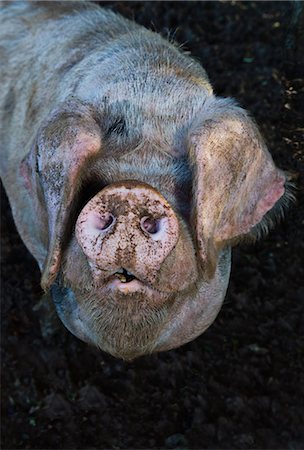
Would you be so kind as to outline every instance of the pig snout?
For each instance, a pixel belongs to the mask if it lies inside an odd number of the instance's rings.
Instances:
[[[89,201],[81,211],[76,224],[76,238],[84,253],[88,259],[94,278],[106,277],[122,269],[133,275],[141,281],[153,283],[162,264],[176,245],[179,237],[179,227],[178,220],[173,210],[164,197],[149,185],[130,181],[122,183],[116,183],[108,186],[102,190]]]

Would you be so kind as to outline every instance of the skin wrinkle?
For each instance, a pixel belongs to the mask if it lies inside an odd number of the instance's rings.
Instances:
[[[215,318],[223,301],[230,273],[230,248],[250,233],[256,236],[274,222],[269,210],[280,211],[288,195],[283,196],[285,177],[274,165],[256,126],[245,111],[232,100],[215,97],[206,73],[198,63],[156,34],[92,3],[29,3],[7,4],[0,14],[0,34],[5,61],[1,66],[0,112],[1,116],[1,176],[10,201],[15,222],[23,240],[42,268],[41,286],[46,290],[56,287],[56,308],[65,325],[79,337],[118,357],[129,359],[154,351],[168,350],[193,339],[207,328]],[[141,218],[167,219],[158,240],[141,229]],[[99,230],[93,217],[107,213],[112,213],[116,220],[108,231]],[[113,274],[123,267],[139,279],[129,283],[120,283]],[[16,107],[7,108],[11,96]]]

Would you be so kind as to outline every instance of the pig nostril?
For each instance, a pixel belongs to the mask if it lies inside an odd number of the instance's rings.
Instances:
[[[103,231],[108,229],[112,224],[114,221],[114,217],[112,214],[108,213],[103,213],[105,214],[99,215],[96,219],[95,227]]]
[[[141,220],[141,228],[145,231],[150,234],[154,234],[158,232],[159,230],[159,221],[154,219],[150,217],[143,217]]]

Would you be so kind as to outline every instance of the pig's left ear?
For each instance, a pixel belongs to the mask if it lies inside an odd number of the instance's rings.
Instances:
[[[189,135],[190,160],[193,166],[194,179],[193,186],[194,203],[193,208],[193,220],[195,225],[198,248],[203,268],[208,278],[212,277],[217,265],[218,253],[223,247],[237,243],[242,237],[252,232],[261,221],[266,213],[271,210],[284,193],[284,185],[286,180],[283,172],[276,168],[256,126],[243,109],[235,105],[231,99],[219,99],[213,98],[206,102],[200,116],[193,125]]]
[[[41,127],[35,145],[23,165],[23,172],[25,176],[26,186],[33,196],[42,195],[44,199],[43,215],[47,217],[48,230],[43,231],[48,234],[48,249],[46,259],[43,263],[41,284],[44,290],[48,289],[56,277],[60,266],[63,241],[70,217],[73,200],[81,184],[81,177],[87,165],[101,150],[100,128],[94,119],[89,107],[75,101],[70,101],[59,107]],[[25,167],[30,167],[32,173],[27,172],[27,177]]]

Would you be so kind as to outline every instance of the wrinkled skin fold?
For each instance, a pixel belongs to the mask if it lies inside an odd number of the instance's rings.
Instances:
[[[5,5],[0,12],[1,78],[0,106],[1,122],[1,175],[20,236],[41,267],[41,288],[50,293],[61,321],[75,336],[117,357],[130,360],[144,354],[178,347],[204,332],[216,317],[224,299],[229,279],[231,247],[244,239],[257,238],[274,224],[289,196],[285,173],[276,167],[253,119],[232,100],[215,96],[207,76],[200,64],[158,35],[92,3],[80,2],[35,3],[13,2]]]

